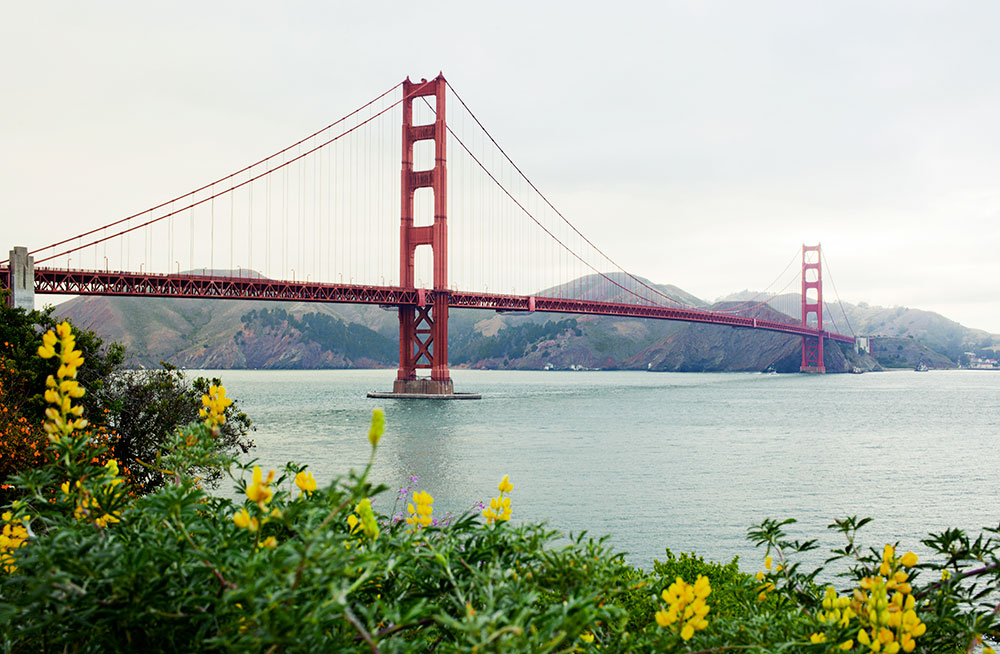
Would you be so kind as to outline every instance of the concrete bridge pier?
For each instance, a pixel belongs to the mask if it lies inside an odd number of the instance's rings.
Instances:
[[[27,247],[16,246],[9,252],[9,286],[10,290],[9,305],[15,308],[22,308],[28,311],[34,310],[34,258],[28,255]]]

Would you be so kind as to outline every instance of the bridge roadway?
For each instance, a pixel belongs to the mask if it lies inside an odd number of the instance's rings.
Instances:
[[[191,274],[164,274],[35,267],[35,293],[49,294],[227,299],[354,303],[392,306],[405,305],[425,306],[431,303],[438,291],[408,288],[275,280],[257,277],[229,277]],[[490,309],[507,312],[551,312],[628,317],[693,322],[756,329],[802,336],[822,336],[838,342],[854,343],[855,337],[799,325],[703,310],[656,305],[627,304],[563,298],[495,294],[448,290],[450,308]],[[9,268],[0,268],[0,289],[9,289]]]

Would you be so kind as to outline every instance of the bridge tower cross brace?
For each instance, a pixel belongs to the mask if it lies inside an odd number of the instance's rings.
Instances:
[[[802,246],[801,307],[801,325],[809,328],[815,321],[815,327],[823,331],[823,316],[821,255],[821,244],[813,246]],[[825,367],[823,350],[824,340],[822,333],[816,336],[802,336],[802,358],[800,372],[825,373]]]
[[[446,83],[442,74],[429,81],[411,82],[408,77],[402,84],[403,95],[400,248],[400,285],[405,288],[415,288],[415,249],[423,245],[430,246],[433,254],[433,292],[429,303],[424,302],[424,292],[419,292],[417,305],[399,305],[400,345],[399,366],[393,392],[399,394],[424,395],[450,395],[454,393],[448,365],[448,269],[446,133]],[[432,188],[434,200],[433,224],[414,226],[414,196],[418,188]],[[435,96],[435,119],[432,124],[413,125],[413,101],[428,96]],[[426,140],[434,141],[435,163],[431,170],[414,170],[414,144]],[[417,370],[430,369],[430,378],[418,378]]]

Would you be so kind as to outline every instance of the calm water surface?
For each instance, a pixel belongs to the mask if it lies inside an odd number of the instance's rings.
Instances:
[[[904,548],[922,551],[918,540],[928,532],[952,526],[975,530],[1000,523],[1000,496],[996,472],[1000,464],[1000,374],[974,371],[893,372],[859,375],[684,374],[631,372],[545,372],[453,371],[456,389],[484,393],[481,401],[410,401],[365,399],[367,390],[389,390],[395,371],[372,371],[214,371],[257,425],[255,454],[264,466],[277,467],[291,460],[308,464],[321,484],[353,467],[361,468],[368,459],[367,427],[372,407],[384,407],[388,426],[376,457],[375,479],[399,488],[412,473],[435,498],[435,515],[463,511],[496,493],[496,483],[507,473],[514,483],[513,506],[516,520],[544,520],[565,531],[612,534],[611,543],[637,565],[648,567],[669,548],[723,561],[740,555],[743,569],[758,570],[760,554],[744,539],[747,527],[765,518],[796,517],[795,536],[820,537],[823,546],[840,545],[826,527],[834,518],[855,514],[877,518],[862,534],[871,546],[898,539]],[[389,512],[394,493],[386,493],[375,506]]]

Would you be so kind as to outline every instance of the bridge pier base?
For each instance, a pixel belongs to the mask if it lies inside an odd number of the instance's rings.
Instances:
[[[481,394],[475,393],[454,393],[452,380],[441,381],[423,378],[417,379],[395,380],[392,392],[369,392],[366,397],[378,399],[425,399],[444,400],[481,399]]]
[[[9,286],[10,290],[9,305],[15,308],[22,308],[29,312],[34,310],[34,258],[28,255],[27,247],[17,246],[9,252]]]

